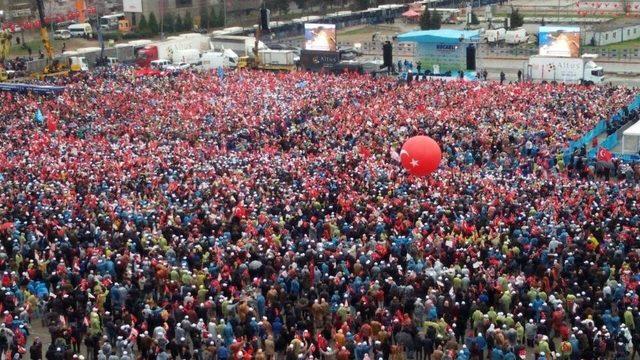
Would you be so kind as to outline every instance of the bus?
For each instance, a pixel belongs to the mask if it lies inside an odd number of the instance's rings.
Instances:
[[[105,31],[117,30],[121,31],[125,21],[128,25],[128,21],[123,12],[114,14],[103,16],[99,19],[99,25],[101,29]]]

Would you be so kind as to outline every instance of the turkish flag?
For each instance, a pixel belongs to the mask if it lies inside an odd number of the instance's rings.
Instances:
[[[58,123],[56,119],[55,118],[54,120],[52,116],[47,119],[47,128],[49,132],[56,132]]]
[[[610,151],[605,148],[602,147],[598,150],[597,155],[597,160],[600,161],[604,161],[608,162],[612,160],[613,155]]]

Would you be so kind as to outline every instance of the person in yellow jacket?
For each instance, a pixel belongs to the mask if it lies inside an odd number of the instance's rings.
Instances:
[[[89,318],[89,327],[88,331],[89,335],[94,336],[100,336],[102,333],[102,326],[99,315],[98,314],[98,309],[94,308],[92,312],[90,313]]]
[[[572,346],[570,342],[566,340],[560,344],[560,349],[561,359],[565,360],[566,359],[570,359],[571,357],[572,350]]]
[[[624,319],[624,322],[628,329],[632,332],[636,329],[635,324],[634,316],[632,311],[633,311],[631,307],[627,307],[627,308],[623,315]]]

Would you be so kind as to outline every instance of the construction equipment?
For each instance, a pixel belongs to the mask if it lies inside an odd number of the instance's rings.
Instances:
[[[253,49],[253,57],[246,56],[240,57],[237,66],[238,69],[246,68],[276,71],[292,71],[296,69],[295,60],[295,53],[290,50],[273,50],[260,48],[261,29],[260,27],[256,30],[255,37],[255,41]]]
[[[36,0],[40,21],[40,34],[45,52],[46,60],[46,65],[42,73],[36,77],[42,78],[54,76],[65,75],[69,73],[69,67],[68,65],[53,58],[53,49],[51,45],[45,19],[44,6],[44,0]]]
[[[84,0],[76,0],[75,7],[78,12],[79,15],[78,20],[79,23],[84,23],[86,19],[85,13],[86,9],[85,2]]]
[[[9,78],[4,66],[4,63],[9,54],[10,49],[11,45],[12,34],[7,30],[0,30],[0,81],[5,81]]]

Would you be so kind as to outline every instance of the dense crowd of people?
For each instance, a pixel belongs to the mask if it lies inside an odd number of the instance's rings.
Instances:
[[[58,96],[0,93],[0,268],[2,272],[0,350],[5,358],[124,360],[141,359],[255,360],[292,359],[363,360],[394,359],[631,359],[640,345],[639,291],[640,273],[640,168],[618,162],[616,175],[607,180],[597,177],[593,165],[578,151],[566,164],[562,152],[578,137],[631,102],[638,93],[627,88],[548,84],[449,81],[424,81],[407,86],[390,79],[347,74],[339,76],[302,73],[232,72],[225,74],[187,72],[155,77],[136,77],[130,69],[79,74],[65,80],[66,90]],[[439,170],[426,178],[411,177],[400,166],[398,152],[405,138],[426,133],[440,144],[444,154]],[[51,339],[34,339],[33,328],[44,326]]]

